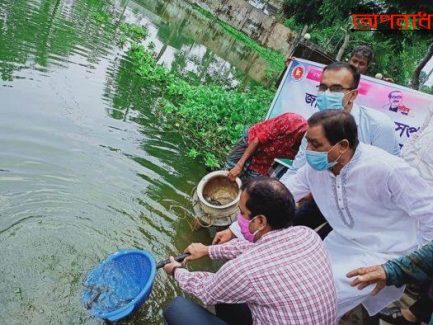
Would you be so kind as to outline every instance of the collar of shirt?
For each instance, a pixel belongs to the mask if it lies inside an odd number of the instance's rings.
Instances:
[[[359,159],[361,155],[364,145],[362,142],[359,142],[354,154],[351,159],[341,170],[339,176],[340,175],[347,172]],[[339,175],[335,175],[334,175],[330,168],[327,172],[334,178]]]
[[[286,229],[289,229],[290,227],[286,228],[276,230],[272,230],[268,232],[258,239],[255,243],[256,244],[261,244],[267,242],[273,238],[271,237],[273,237],[282,231]]]
[[[358,105],[354,102],[352,107],[351,114],[354,118],[357,126],[359,126],[360,122],[360,106]]]

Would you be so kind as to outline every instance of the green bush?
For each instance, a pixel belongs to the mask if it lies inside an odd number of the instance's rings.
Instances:
[[[264,118],[265,115],[274,95],[274,90],[268,90],[261,86],[251,86],[244,91],[237,89],[227,89],[224,85],[195,83],[172,71],[157,63],[154,58],[152,50],[135,42],[131,42],[127,55],[135,67],[135,72],[140,76],[141,86],[159,98],[157,102],[157,110],[168,127],[175,129],[181,134],[187,144],[189,157],[201,159],[210,169],[220,167],[230,149],[239,139],[247,127]]]

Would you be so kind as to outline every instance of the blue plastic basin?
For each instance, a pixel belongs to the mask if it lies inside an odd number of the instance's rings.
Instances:
[[[133,249],[135,250],[121,250],[111,255],[92,270],[88,275],[84,283],[85,288],[82,290],[81,299],[82,303],[92,316],[102,319],[112,321],[116,321],[127,316],[139,308],[150,295],[156,272],[156,264],[152,255],[146,251]]]

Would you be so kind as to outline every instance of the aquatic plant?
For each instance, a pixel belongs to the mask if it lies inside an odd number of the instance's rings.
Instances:
[[[133,40],[138,41],[141,39],[145,39],[148,35],[148,31],[146,27],[144,26],[137,25],[133,24],[123,23],[120,25],[120,29],[124,36],[128,37]]]
[[[133,62],[137,64],[137,73],[149,83],[158,84],[162,96],[159,102],[166,121],[171,127],[175,127],[182,135],[192,150],[189,154],[203,159],[207,167],[218,167],[230,148],[239,138],[246,127],[263,118],[273,96],[272,92],[261,87],[256,87],[243,92],[236,90],[227,90],[218,85],[193,85],[177,77],[161,66],[155,63],[151,54],[143,46],[133,47]]]
[[[118,42],[118,45],[123,46],[129,41],[138,42],[139,42],[144,39],[148,36],[148,31],[146,27],[138,25],[126,23],[122,23],[121,25],[120,23],[120,34]]]
[[[155,111],[161,117],[161,121],[169,128],[177,130],[182,136],[188,148],[187,156],[200,159],[210,168],[220,167],[232,145],[236,143],[246,128],[252,124],[264,118],[266,112],[273,98],[274,91],[257,85],[252,85],[245,90],[235,89],[228,89],[222,85],[214,84],[193,83],[171,70],[157,63],[154,57],[153,50],[132,40],[127,54],[129,60],[135,65],[135,72],[141,77],[141,85],[147,93],[152,92],[152,96],[158,98],[155,105]]]

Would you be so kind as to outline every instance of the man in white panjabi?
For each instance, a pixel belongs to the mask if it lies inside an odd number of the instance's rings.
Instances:
[[[295,177],[290,178],[285,184],[297,201],[311,192],[319,208],[334,230],[325,238],[324,243],[330,257],[337,291],[337,317],[341,316],[361,303],[365,306],[370,315],[374,315],[391,302],[400,298],[405,288],[388,287],[376,296],[370,296],[373,286],[360,290],[351,286],[346,274],[350,271],[361,266],[381,264],[388,260],[408,253],[433,239],[433,189],[418,175],[417,171],[400,158],[392,155],[379,148],[358,142],[356,123],[352,116],[344,111],[328,110],[314,114],[308,121],[306,158],[308,163],[299,170]]]
[[[408,164],[416,169],[421,177],[431,186],[433,186],[433,104],[429,109],[423,125],[418,132],[411,136],[402,149],[400,157],[407,161]],[[408,308],[395,306],[387,307],[378,314],[379,318],[394,323],[404,322],[408,324],[416,324],[421,321],[428,322],[432,319],[429,315],[432,311],[431,302],[428,293],[431,283],[422,286],[420,298]]]
[[[400,156],[412,166],[417,169],[421,177],[426,180],[429,184],[433,186],[433,105],[431,105],[423,125],[420,130],[416,133],[407,141],[402,150]]]

